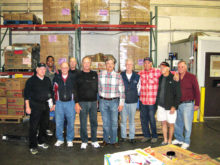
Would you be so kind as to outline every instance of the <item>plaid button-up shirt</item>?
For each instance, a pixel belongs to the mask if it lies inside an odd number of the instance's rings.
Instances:
[[[145,70],[139,72],[141,84],[140,95],[140,101],[145,105],[154,105],[156,103],[156,99],[158,88],[159,82],[159,78],[161,75],[161,73],[159,69],[155,68],[151,68],[149,71],[145,71]]]
[[[125,89],[124,84],[122,78],[120,74],[115,72],[116,71],[108,72],[105,70],[104,70],[100,72],[98,78],[98,86],[99,96],[106,98],[116,98],[116,97],[120,98],[120,103],[118,104],[124,106],[125,96]]]

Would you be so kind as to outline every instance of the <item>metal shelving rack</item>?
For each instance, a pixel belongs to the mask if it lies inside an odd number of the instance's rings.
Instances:
[[[12,41],[13,31],[75,31],[75,56],[78,62],[79,63],[80,63],[81,57],[81,31],[135,31],[146,32],[150,32],[150,55],[154,60],[154,64],[156,67],[157,63],[157,30],[158,18],[157,20],[158,10],[156,5],[155,9],[155,13],[154,17],[151,11],[150,16],[150,25],[125,25],[99,24],[80,24],[79,21],[80,17],[79,14],[78,7],[76,4],[75,8],[75,12],[74,19],[75,24],[50,24],[34,25],[36,24],[30,25],[23,24],[21,25],[0,25],[0,30],[4,28],[5,29],[6,29],[4,34],[2,38],[0,38],[0,47],[7,33],[9,32],[9,45],[12,45]],[[153,47],[153,43],[154,45],[154,50]],[[154,25],[152,25],[153,23],[154,21]],[[1,64],[1,59],[0,62]]]

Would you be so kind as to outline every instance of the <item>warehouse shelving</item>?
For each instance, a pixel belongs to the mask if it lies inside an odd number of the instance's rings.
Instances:
[[[158,9],[156,5],[155,10],[155,14],[156,15],[152,16],[152,11],[150,14],[150,25],[123,25],[101,24],[79,24],[79,14],[78,7],[76,4],[75,8],[75,12],[74,19],[75,24],[53,24],[31,25],[0,25],[0,31],[1,33],[1,29],[6,29],[4,34],[0,41],[0,47],[8,31],[9,35],[9,45],[12,45],[12,39],[13,31],[75,31],[75,56],[77,59],[78,63],[80,63],[81,55],[81,31],[133,31],[146,32],[150,32],[150,55],[154,60],[154,65],[157,65],[157,27],[158,21],[157,17]],[[153,47],[153,42],[154,44],[154,50]],[[152,25],[153,23],[154,21],[154,25]],[[154,52],[154,57],[153,55]]]

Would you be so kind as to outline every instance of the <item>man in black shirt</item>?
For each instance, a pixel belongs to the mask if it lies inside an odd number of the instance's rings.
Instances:
[[[85,57],[82,61],[82,71],[78,73],[77,79],[76,84],[77,82],[77,95],[75,98],[76,105],[75,108],[78,113],[80,112],[80,133],[82,142],[81,147],[81,149],[86,149],[87,147],[88,140],[87,127],[87,117],[89,113],[91,130],[91,134],[92,146],[95,148],[99,148],[100,146],[98,142],[97,141],[97,98],[98,88],[98,77],[96,72],[91,70],[91,60],[89,57]]]
[[[46,65],[43,63],[39,63],[37,66],[36,70],[36,74],[27,80],[26,85],[24,90],[24,94],[26,109],[26,113],[31,115],[30,116],[30,120],[29,137],[29,142],[30,152],[33,154],[38,154],[37,145],[47,150],[48,146],[45,142],[46,140],[46,135],[47,121],[49,117],[49,108],[48,101],[52,99],[53,97],[53,89],[49,78],[45,76],[46,69]],[[39,128],[38,140],[37,137],[37,132]],[[53,108],[55,107],[51,107],[51,109]]]

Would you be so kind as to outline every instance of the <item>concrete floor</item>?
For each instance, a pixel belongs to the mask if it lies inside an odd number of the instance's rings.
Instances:
[[[112,146],[108,146],[104,148],[97,149],[93,149],[90,144],[87,150],[80,150],[80,144],[74,144],[74,148],[68,148],[64,146],[57,148],[53,146],[56,140],[55,137],[52,137],[47,140],[49,140],[50,148],[47,150],[39,150],[39,155],[30,155],[28,148],[28,143],[23,140],[17,141],[4,141],[0,140],[0,165],[64,165],[100,165],[104,164],[104,154],[111,153],[133,149],[140,148],[145,148],[149,146],[154,147],[159,146],[162,140],[163,139],[159,139],[158,143],[153,145],[149,143],[141,143],[138,141],[133,145],[127,142],[121,144],[119,149],[116,149]],[[192,132],[191,141],[192,139],[190,150],[196,153],[201,154],[207,154],[213,158],[220,157],[220,119],[208,119],[203,123],[194,123]],[[28,131],[28,123],[22,124],[0,124],[0,135],[5,134],[11,134],[15,135],[26,136]]]

